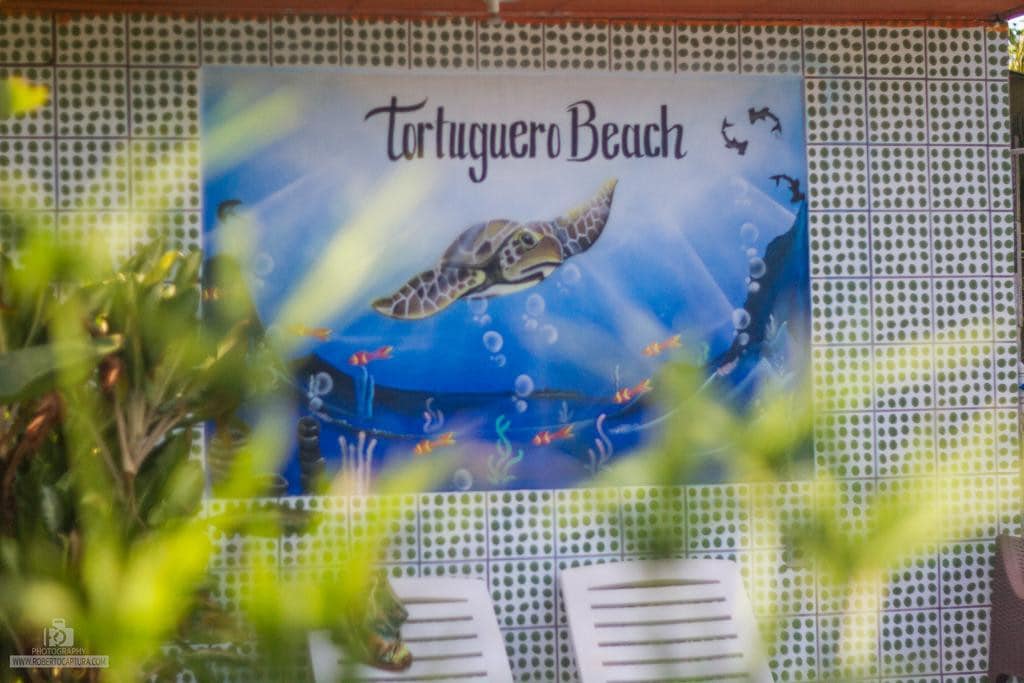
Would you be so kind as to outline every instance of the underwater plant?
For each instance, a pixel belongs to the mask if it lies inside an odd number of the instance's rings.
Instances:
[[[373,405],[375,386],[375,382],[373,377],[369,372],[366,366],[360,368],[361,372],[355,377],[357,408],[359,417],[365,419],[372,418],[373,414]]]
[[[559,424],[566,424],[572,421],[573,412],[568,406],[567,401],[563,400],[560,407],[559,414]]]
[[[428,397],[425,402],[425,409],[423,413],[424,421],[423,432],[427,434],[431,434],[440,430],[444,427],[445,421],[444,412],[433,407],[434,397]]]
[[[614,447],[610,440],[603,430],[603,424],[607,416],[603,413],[598,416],[596,423],[596,428],[599,438],[595,439],[596,452],[594,448],[588,448],[588,453],[589,461],[585,468],[592,476],[596,475],[605,469],[611,457],[614,453]]]
[[[343,492],[352,495],[365,495],[370,492],[372,477],[372,461],[377,442],[375,438],[367,440],[365,431],[360,431],[355,442],[351,443],[343,436],[338,437],[341,454],[341,466],[337,479]]]
[[[511,425],[510,421],[504,415],[500,415],[495,421],[495,431],[497,435],[495,446],[495,452],[489,456],[487,464],[488,480],[492,485],[499,486],[513,481],[516,477],[510,473],[512,468],[523,459],[523,451],[518,448],[513,456],[513,447],[507,436],[507,432]]]

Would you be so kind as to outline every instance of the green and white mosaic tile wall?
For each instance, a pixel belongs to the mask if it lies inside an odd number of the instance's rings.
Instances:
[[[265,539],[221,538],[215,567],[223,600],[234,601],[248,589],[246,563],[261,555],[289,572],[331,572],[338,550],[323,543],[330,536],[351,547],[386,507],[399,507],[387,560],[396,575],[475,575],[488,580],[517,679],[575,681],[575,669],[555,581],[562,567],[642,556],[650,551],[652,521],[676,528],[690,557],[723,556],[738,560],[760,615],[781,614],[772,668],[778,681],[828,680],[837,663],[840,632],[862,641],[857,655],[879,681],[980,681],[987,664],[987,622],[993,537],[1000,531],[1019,532],[1021,518],[1012,201],[1004,33],[980,28],[820,26],[568,24],[480,24],[466,20],[382,22],[333,18],[197,19],[116,15],[95,17],[0,16],[0,75],[16,73],[50,84],[55,94],[43,112],[0,124],[0,183],[17,208],[36,212],[62,242],[99,231],[119,254],[159,230],[185,248],[200,244],[199,68],[204,64],[307,65],[331,69],[580,70],[686,73],[802,73],[805,77],[811,235],[814,385],[818,403],[814,466],[841,479],[837,518],[850,530],[862,529],[871,496],[907,486],[910,478],[930,479],[978,434],[986,446],[957,461],[962,476],[944,490],[962,515],[922,557],[895,574],[884,594],[853,602],[853,610],[799,567],[788,566],[776,531],[762,526],[752,509],[767,502],[794,516],[806,511],[814,494],[811,483],[419,495],[397,499],[293,499],[293,505],[328,509],[331,522],[312,535]],[[932,350],[904,377],[890,370],[922,335]],[[0,244],[10,246],[14,222],[0,213]],[[313,548],[315,561],[299,560],[299,550]]]

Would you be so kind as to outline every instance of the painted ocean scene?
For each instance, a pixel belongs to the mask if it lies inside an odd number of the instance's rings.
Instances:
[[[204,240],[209,255],[238,261],[266,334],[288,339],[294,348],[281,384],[294,400],[295,419],[315,419],[328,468],[357,460],[371,475],[392,465],[451,452],[461,459],[440,490],[557,488],[577,485],[657,440],[665,419],[686,419],[685,408],[655,402],[659,369],[670,361],[700,367],[705,387],[745,411],[768,382],[798,392],[810,366],[807,184],[802,83],[799,77],[696,76],[367,74],[346,71],[205,67],[202,74]],[[294,452],[282,468],[292,493],[299,493],[299,466]],[[284,100],[289,114],[271,135],[262,129]],[[240,120],[249,132],[226,143],[221,131]]]

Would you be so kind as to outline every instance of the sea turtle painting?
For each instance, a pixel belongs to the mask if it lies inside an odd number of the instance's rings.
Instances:
[[[373,309],[386,316],[405,320],[425,319],[443,310],[457,300],[466,297],[491,297],[509,294],[534,286],[546,278],[569,258],[587,250],[598,240],[608,220],[617,179],[611,179],[602,185],[595,195],[583,204],[553,220],[524,222],[496,219],[473,225],[456,238],[432,269],[416,274],[390,296],[372,302]]]

